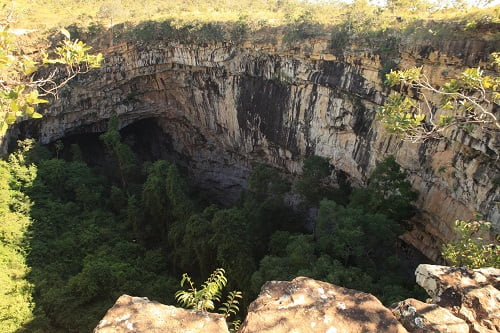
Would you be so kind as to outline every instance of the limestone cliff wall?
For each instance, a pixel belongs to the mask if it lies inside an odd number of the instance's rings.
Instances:
[[[243,186],[253,162],[265,162],[292,173],[300,172],[304,157],[311,154],[327,157],[338,173],[343,172],[356,184],[363,184],[377,162],[392,153],[408,172],[414,187],[420,194],[418,204],[423,212],[414,219],[415,228],[403,238],[432,259],[438,261],[441,241],[453,238],[452,223],[457,218],[471,218],[476,210],[498,225],[500,218],[498,199],[499,189],[493,184],[499,178],[498,137],[484,137],[480,139],[458,132],[446,140],[421,144],[404,143],[394,136],[387,135],[374,119],[375,111],[384,101],[388,92],[379,78],[382,67],[380,56],[362,48],[337,57],[327,38],[306,41],[295,47],[248,40],[242,44],[186,45],[166,42],[121,44],[105,50],[105,62],[102,68],[76,80],[62,92],[60,98],[46,109],[44,118],[37,123],[41,141],[47,143],[71,134],[103,131],[110,116],[117,113],[123,127],[143,119],[151,119],[161,127],[170,148],[188,168],[202,187],[214,189],[222,193],[231,193]],[[482,64],[486,57],[486,44],[482,39],[470,40],[456,39],[428,45],[409,42],[402,46],[397,60],[403,67],[422,65],[436,85],[457,73],[465,66]]]

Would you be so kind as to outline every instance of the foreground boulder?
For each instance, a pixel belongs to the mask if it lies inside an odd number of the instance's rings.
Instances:
[[[412,298],[397,303],[393,308],[393,312],[396,317],[410,333],[442,333],[446,332],[461,333],[469,333],[469,325],[463,320],[453,315],[450,311],[435,304],[428,304]]]
[[[388,309],[375,297],[366,293],[341,287],[304,277],[298,277],[290,282],[284,281],[272,281],[264,284],[258,297],[249,307],[247,317],[241,326],[240,333],[263,333],[267,332],[278,333],[287,333],[291,332],[300,333],[320,332],[333,333],[364,332],[407,332]]]
[[[147,298],[137,297],[133,297],[126,295],[122,295],[111,309],[109,309],[105,316],[94,330],[94,333],[165,333],[169,332],[196,333],[229,333],[228,328],[223,315],[204,312],[200,311],[188,310],[165,305],[151,301]]]
[[[417,283],[423,287],[433,299],[426,303],[413,299],[402,301],[392,306],[392,312],[383,306],[377,298],[366,293],[341,287],[304,277],[299,277],[291,281],[273,281],[265,283],[258,297],[249,307],[247,316],[238,333],[313,333],[317,332],[328,333],[389,332],[432,333],[487,333],[500,332],[500,269],[486,268],[473,270],[433,265],[421,265],[416,269]],[[182,309],[153,302],[148,299],[123,295],[107,313],[95,329],[94,333],[196,333],[229,332],[223,315]]]
[[[433,303],[451,313],[457,318],[466,322],[470,328],[469,332],[478,333],[500,332],[500,269],[489,268],[475,269],[468,269],[461,267],[452,267],[432,265],[419,265],[415,273],[418,284],[423,287],[432,298]],[[411,307],[416,310],[416,317],[424,317],[424,313],[431,311],[439,311],[434,307],[425,307],[416,303]],[[404,305],[401,301],[399,306],[401,315],[396,312],[396,316],[403,317]],[[444,329],[436,332],[456,332]],[[458,323],[453,320],[449,322]]]

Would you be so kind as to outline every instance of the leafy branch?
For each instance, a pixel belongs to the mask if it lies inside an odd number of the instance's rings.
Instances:
[[[484,239],[483,235],[488,233],[491,228],[491,223],[484,221],[463,221],[457,220],[455,223],[455,229],[459,234],[459,239],[443,246],[442,253],[445,258],[453,265],[458,266],[466,266],[470,268],[493,267],[500,268],[500,247],[498,243],[500,239],[497,234],[497,245]]]
[[[180,284],[182,288],[186,283],[188,286],[188,290],[180,290],[175,293],[175,297],[178,303],[185,308],[201,310],[201,311],[214,310],[215,306],[214,302],[220,302],[222,293],[222,289],[227,285],[227,279],[225,276],[225,270],[221,268],[217,268],[203,284],[200,289],[196,288],[194,283],[187,273],[184,273]],[[236,315],[239,310],[239,300],[242,299],[242,292],[238,291],[229,292],[225,302],[220,306],[218,310],[227,320],[232,315]],[[232,331],[237,331],[240,324],[239,319],[228,323],[232,326]]]
[[[500,124],[497,114],[496,108],[500,102],[500,78],[485,75],[481,68],[468,68],[455,79],[450,80],[439,88],[432,85],[429,79],[422,71],[422,67],[396,71],[392,71],[386,75],[386,83],[392,87],[399,86],[399,90],[417,91],[414,98],[401,93],[392,94],[380,109],[377,116],[389,132],[401,135],[407,140],[413,142],[422,142],[432,138],[438,138],[451,128],[461,128],[471,131],[478,127],[484,131],[500,131]],[[498,62],[499,53],[493,53],[494,64]],[[433,103],[435,96],[439,97],[439,102]]]
[[[50,95],[57,97],[57,92],[72,79],[76,76],[87,72],[94,68],[99,68],[103,59],[102,54],[93,55],[89,54],[91,47],[78,40],[71,40],[69,32],[65,29],[60,30],[65,38],[57,48],[51,54],[41,51],[41,57],[35,58],[29,55],[23,54],[22,49],[16,42],[16,35],[9,30],[10,16],[0,21],[0,135],[6,132],[9,126],[16,122],[20,118],[42,118],[41,114],[35,111],[36,106],[48,102],[44,97]],[[41,74],[39,70],[43,68],[48,68],[48,72]]]
[[[242,298],[242,292],[238,291],[230,291],[227,297],[227,301],[222,304],[222,305],[219,309],[220,313],[224,315],[227,318],[231,316],[232,315],[236,315],[239,310],[238,303],[239,305],[239,300],[237,300]]]

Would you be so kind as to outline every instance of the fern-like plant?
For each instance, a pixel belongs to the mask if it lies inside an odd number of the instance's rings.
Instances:
[[[242,298],[242,292],[238,291],[232,291],[228,293],[227,300],[225,301],[219,309],[219,312],[225,316],[227,318],[231,316],[232,314],[236,315],[239,310],[238,303],[239,305],[239,300],[237,300]]]
[[[228,318],[232,315],[236,316],[239,311],[239,301],[242,297],[242,292],[238,291],[230,291],[225,301],[219,309],[219,313],[223,314],[227,321],[229,325],[230,332],[238,332],[241,322],[241,321],[236,319],[230,322],[229,322]]]
[[[188,283],[188,290],[180,290],[175,293],[175,297],[178,303],[185,308],[194,309],[205,311],[215,309],[215,302],[220,302],[221,298],[222,290],[227,284],[227,279],[225,276],[225,270],[222,268],[217,268],[202,285],[200,289],[196,288],[194,283],[187,273],[182,274],[181,287]],[[242,293],[239,291],[231,291],[228,295],[226,301],[222,304],[218,310],[227,319],[232,315],[236,315],[239,310],[238,304],[240,299],[242,298]]]
[[[187,283],[189,284],[189,290],[180,290],[176,292],[175,297],[180,305],[186,308],[195,309],[204,311],[209,310],[214,310],[215,306],[213,301],[220,301],[221,293],[227,282],[224,269],[218,267],[203,284],[201,288],[197,289],[194,284],[194,283],[187,273],[183,274],[181,282],[181,288]]]

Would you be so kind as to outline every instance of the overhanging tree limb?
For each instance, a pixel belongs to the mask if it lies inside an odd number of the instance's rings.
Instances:
[[[500,100],[500,80],[498,76],[487,76],[482,69],[478,68],[468,68],[455,79],[450,80],[439,88],[432,85],[428,77],[422,72],[422,68],[415,68],[397,71],[393,71],[386,75],[386,82],[392,87],[399,86],[399,90],[417,91],[415,96],[409,96],[402,93],[396,93],[392,94],[378,112],[378,118],[389,132],[402,135],[403,139],[413,142],[422,142],[432,138],[438,138],[443,136],[444,132],[452,128],[460,128],[471,131],[477,128],[483,131],[499,132],[500,124],[498,117],[498,108]],[[499,53],[492,54],[495,64],[498,60]],[[438,98],[440,102],[431,102]]]
[[[57,92],[72,79],[76,76],[87,72],[94,68],[98,68],[103,59],[102,54],[93,55],[89,54],[91,48],[79,40],[71,40],[69,32],[65,29],[60,30],[65,38],[57,48],[49,55],[42,50],[37,58],[25,54],[16,42],[17,36],[9,30],[9,18],[0,21],[0,135],[4,134],[8,128],[20,118],[39,118],[43,116],[35,111],[37,105],[48,102],[44,97],[48,95],[57,96]],[[48,72],[41,74],[40,68],[49,68]]]

